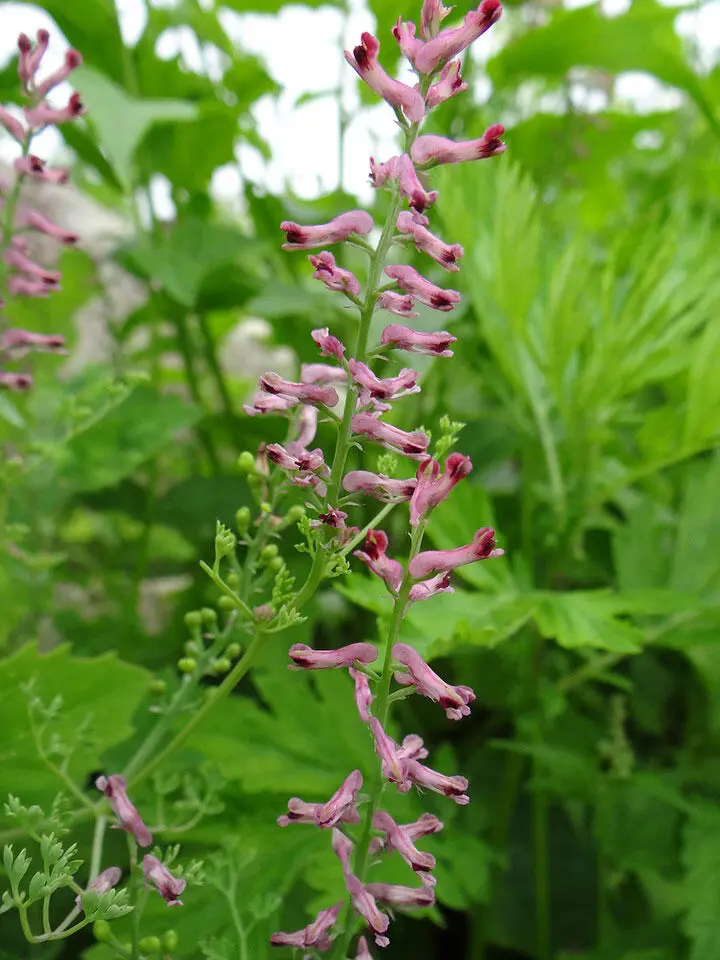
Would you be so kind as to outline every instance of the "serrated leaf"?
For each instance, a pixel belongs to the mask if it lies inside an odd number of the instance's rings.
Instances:
[[[541,595],[535,613],[538,628],[544,637],[555,640],[558,644],[569,649],[588,647],[627,654],[640,652],[644,637],[643,632],[628,622],[617,618],[618,602],[609,591],[577,591]]]
[[[707,806],[704,817],[689,820],[684,831],[683,859],[685,870],[683,886],[687,909],[681,925],[690,942],[689,960],[720,960],[720,912],[717,907],[720,902],[720,816],[715,808]]]

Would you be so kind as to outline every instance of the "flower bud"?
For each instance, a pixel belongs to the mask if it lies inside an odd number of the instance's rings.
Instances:
[[[108,942],[112,936],[110,925],[106,919],[98,919],[93,925],[93,933],[96,940],[101,943]]]
[[[191,674],[197,669],[197,663],[195,659],[188,657],[179,659],[178,664],[178,668],[182,674]]]
[[[141,952],[148,954],[159,953],[163,947],[160,938],[156,936],[149,936],[141,939],[139,942],[138,946]]]
[[[233,599],[226,595],[221,595],[218,599],[217,604],[220,609],[224,612],[230,612],[235,609],[236,605]]]
[[[228,673],[232,665],[230,660],[226,657],[221,657],[213,661],[211,665],[211,669],[214,674],[219,675]]]
[[[251,515],[250,509],[246,506],[237,509],[235,516],[235,522],[237,531],[240,536],[244,535],[250,527]]]
[[[226,576],[226,583],[233,589],[237,589],[240,583],[240,578],[238,574],[234,571],[230,571]]]
[[[165,680],[158,678],[154,678],[151,682],[149,687],[150,691],[153,695],[161,695],[165,692],[167,688],[167,684]]]
[[[250,451],[246,450],[239,455],[237,462],[237,468],[240,473],[244,475],[254,474],[256,472],[255,457]]]
[[[184,619],[185,624],[188,629],[194,632],[200,628],[202,623],[202,619],[200,611],[191,611],[186,613]]]
[[[236,544],[236,538],[234,533],[218,521],[216,526],[215,549],[216,560],[220,560],[229,555],[234,551]]]
[[[204,626],[211,628],[215,627],[217,624],[217,614],[215,610],[208,607],[203,607],[200,612],[202,620]]]
[[[241,652],[241,645],[235,642],[228,645],[225,652],[227,657],[231,659],[235,659],[239,656]]]
[[[305,509],[302,505],[296,504],[289,509],[285,519],[288,525],[298,523],[306,513]]]
[[[171,951],[176,949],[179,941],[177,933],[174,929],[166,931],[161,940],[162,948],[165,951]]]
[[[261,550],[260,557],[261,562],[266,563],[278,556],[279,552],[277,545],[273,544],[268,544]]]
[[[285,567],[285,563],[282,557],[278,556],[273,558],[268,562],[267,567],[271,573],[276,574],[280,572]]]
[[[271,504],[265,501],[260,503],[260,512],[267,514],[271,512]]]

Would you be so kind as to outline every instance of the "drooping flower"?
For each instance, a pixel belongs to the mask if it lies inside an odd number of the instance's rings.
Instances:
[[[0,389],[6,389],[12,392],[23,392],[32,388],[33,380],[31,375],[23,373],[5,372],[0,371]]]
[[[500,124],[494,124],[487,128],[482,137],[468,141],[454,141],[444,137],[433,135],[419,136],[411,147],[412,160],[417,164],[430,166],[457,163],[493,157],[505,152],[507,145],[500,139],[504,132],[504,127]]]
[[[446,312],[453,310],[456,303],[460,301],[461,297],[458,291],[442,288],[430,282],[411,266],[402,264],[391,264],[386,266],[384,272],[391,279],[395,280],[403,291],[410,294],[419,301],[434,309]]]
[[[366,212],[361,210],[354,210],[339,215],[325,224],[305,226],[289,221],[282,222],[280,226],[282,231],[286,233],[286,241],[281,247],[286,250],[306,250],[329,244],[343,242],[354,234],[363,235],[370,233],[374,226],[373,218]]]
[[[21,238],[13,238],[10,245],[3,254],[6,264],[37,280],[49,287],[56,289],[62,275],[57,271],[48,270],[31,260],[25,253],[26,242],[19,243]]]
[[[315,650],[305,644],[300,643],[292,645],[288,653],[294,664],[294,668],[315,670],[320,669],[332,669],[353,667],[358,663],[368,664],[374,662],[377,658],[378,652],[376,647],[369,643],[353,643],[341,648],[332,650]]]
[[[447,457],[444,473],[440,474],[440,464],[430,457],[422,461],[417,472],[417,483],[410,504],[410,523],[414,527],[436,507],[448,497],[457,483],[472,471],[472,463],[470,458],[458,453],[452,453]]]
[[[35,229],[55,239],[62,244],[68,246],[74,246],[79,240],[79,234],[68,231],[49,220],[46,216],[39,211],[31,208],[20,208],[15,219],[16,227]]]
[[[416,27],[413,22],[404,22],[400,16],[391,30],[399,46],[401,53],[412,62],[419,53],[424,45],[423,39],[415,37]]]
[[[413,310],[415,301],[411,295],[407,294],[401,294],[395,291],[384,291],[378,298],[377,305],[380,309],[384,309],[393,314],[398,316],[410,318],[419,316],[418,312]]]
[[[336,391],[331,387],[321,386],[299,382],[287,381],[275,373],[266,373],[260,378],[259,383],[261,390],[274,395],[278,395],[284,398],[292,398],[298,403],[333,407],[337,405],[339,399]]]
[[[275,394],[271,394],[261,390],[256,393],[253,398],[252,404],[244,404],[243,408],[246,414],[250,416],[262,415],[270,413],[276,413],[285,412],[298,405],[300,402],[297,398]]]
[[[409,121],[413,123],[420,122],[425,116],[425,106],[423,98],[419,91],[389,76],[378,61],[379,41],[371,34],[365,31],[361,37],[361,44],[355,47],[352,52],[345,51],[345,59],[374,92],[393,106],[401,108]]]
[[[277,932],[273,934],[270,939],[271,944],[275,946],[287,946],[306,949],[313,948],[320,952],[326,952],[332,948],[332,939],[329,932],[336,922],[343,904],[343,900],[331,907],[320,912],[312,923],[301,930],[293,933]]]
[[[318,384],[343,383],[347,381],[347,372],[343,367],[320,363],[307,363],[301,365],[301,382],[309,384]]]
[[[286,827],[292,824],[302,824],[318,825],[317,814],[325,804],[307,802],[295,797],[288,800],[288,813],[277,818],[278,826]],[[352,807],[344,813],[339,822],[355,824],[360,823],[360,816],[356,808]]]
[[[344,875],[351,872],[350,863],[354,846],[353,842],[343,833],[337,828],[333,828],[332,833],[332,848],[341,863]]]
[[[357,952],[355,960],[374,960],[369,950],[366,938],[362,936],[358,939]]]
[[[398,670],[395,674],[396,681],[403,685],[414,684],[418,693],[438,703],[446,712],[448,719],[457,720],[470,715],[469,703],[475,700],[475,695],[471,687],[465,686],[452,686],[440,678],[411,646],[403,643],[396,643],[392,651],[394,659],[407,668],[407,674]]]
[[[432,871],[435,867],[436,863],[435,857],[430,853],[418,850],[415,846],[412,838],[404,827],[396,823],[394,819],[386,811],[377,811],[373,817],[372,825],[374,829],[381,831],[385,834],[385,846],[388,852],[397,851],[409,866],[417,873]]]
[[[95,781],[95,787],[104,794],[119,821],[119,827],[132,834],[140,847],[149,847],[152,843],[152,835],[140,816],[137,810],[128,797],[126,780],[120,774],[114,774],[107,777],[103,776],[98,777]]]
[[[412,783],[408,776],[408,765],[411,761],[402,754],[401,750],[393,739],[385,731],[377,718],[371,717],[369,721],[369,726],[373,736],[376,753],[380,759],[383,778],[395,784],[399,792],[406,793],[411,789]]]
[[[315,269],[313,278],[321,280],[330,290],[351,294],[356,297],[360,295],[361,290],[359,281],[352,272],[337,266],[334,256],[328,251],[323,251],[317,255],[309,255],[309,260]]]
[[[376,899],[387,905],[404,908],[429,907],[435,903],[435,894],[431,885],[426,884],[413,888],[406,886],[375,882],[367,884],[365,889]]]
[[[348,362],[348,368],[350,375],[359,388],[358,402],[359,406],[373,405],[375,409],[384,410],[389,410],[390,406],[387,401],[395,400],[420,391],[417,381],[418,375],[417,371],[407,368],[402,369],[396,377],[380,379],[365,363],[352,359]]]
[[[351,429],[354,434],[365,436],[379,443],[389,449],[407,456],[412,459],[419,459],[425,454],[429,441],[428,435],[420,431],[407,432],[381,421],[376,414],[364,413],[354,414],[351,423]]]
[[[471,799],[467,796],[468,784],[467,779],[461,776],[446,776],[414,760],[407,760],[405,766],[406,775],[410,782],[419,787],[428,789],[451,798],[459,805],[467,805]]]
[[[433,573],[441,573],[450,571],[460,566],[480,560],[501,556],[505,552],[495,546],[495,531],[489,527],[483,527],[477,531],[471,544],[449,550],[425,551],[420,553],[410,561],[409,570],[412,577],[416,579],[423,579]]]
[[[368,722],[371,716],[369,709],[374,699],[374,696],[370,688],[368,677],[362,672],[353,668],[349,668],[349,675],[354,680],[355,690],[355,700],[359,715],[364,722]]]
[[[417,483],[415,478],[402,479],[392,478],[383,474],[377,474],[363,470],[349,471],[342,480],[343,489],[351,493],[360,492],[386,503],[406,501],[412,497]]]
[[[462,80],[461,71],[461,65],[459,60],[447,62],[443,68],[437,81],[431,85],[426,96],[426,103],[429,108],[434,108],[452,97],[465,91],[469,86]]]
[[[451,584],[450,572],[438,574],[434,577],[416,584],[411,587],[409,598],[411,602],[418,602],[429,599],[433,596],[442,593],[454,593],[454,589]]]
[[[69,178],[69,170],[66,168],[57,168],[51,169],[47,168],[45,161],[34,155],[30,155],[17,158],[12,162],[17,173],[23,176],[29,176],[49,183],[61,185],[66,183]]]
[[[35,130],[50,125],[59,125],[71,122],[86,111],[80,96],[76,91],[70,97],[65,107],[59,109],[50,107],[46,102],[40,102],[36,106],[24,108],[25,117],[29,126]]]
[[[379,188],[388,183],[397,182],[401,195],[405,197],[411,207],[421,213],[437,199],[437,191],[427,191],[420,180],[411,158],[408,154],[404,153],[383,163],[378,163],[371,157],[370,162],[371,170],[370,179],[373,186]]]
[[[425,252],[448,271],[459,271],[459,266],[457,262],[464,254],[463,247],[459,244],[447,244],[434,234],[420,221],[408,211],[403,211],[398,215],[396,226],[400,233],[410,236],[418,250]]]
[[[346,886],[351,896],[353,906],[357,913],[363,918],[374,935],[376,944],[382,947],[389,945],[389,939],[385,934],[389,926],[389,918],[378,907],[373,896],[357,877],[348,871],[345,875]]]
[[[417,71],[422,74],[429,74],[467,48],[496,22],[502,14],[501,0],[485,0],[476,10],[469,11],[465,16],[463,24],[456,28],[443,30],[427,42],[414,54],[413,63]]]
[[[265,450],[268,460],[291,473],[290,481],[295,485],[303,487],[312,487],[320,497],[324,496],[327,490],[326,481],[330,475],[330,471],[325,463],[323,452],[320,448],[309,451],[302,447],[296,440],[287,450],[280,444],[268,444]]]
[[[401,563],[387,556],[388,540],[387,536],[382,530],[368,530],[362,550],[356,550],[353,555],[367,565],[371,572],[382,579],[390,591],[395,595],[399,589],[403,578],[404,571]]]
[[[291,798],[288,802],[288,814],[279,817],[277,822],[281,826],[287,826],[293,823],[303,823],[312,824],[323,829],[334,827],[340,822],[355,823],[361,821],[357,812],[357,796],[363,784],[362,773],[358,770],[353,770],[326,803],[309,803],[297,798]]]
[[[168,906],[178,906],[184,904],[179,898],[187,886],[185,879],[174,877],[163,863],[156,857],[152,855],[145,855],[142,864],[143,872],[146,882],[151,883],[166,902]]]
[[[0,125],[16,140],[20,143],[24,143],[26,135],[26,130],[22,123],[18,120],[6,109],[0,105]]]
[[[342,362],[344,358],[345,348],[344,344],[336,337],[330,334],[328,327],[324,328],[319,328],[311,331],[311,337],[320,349],[320,355],[327,357],[335,357],[338,361]]]
[[[122,870],[118,867],[112,866],[101,872],[87,887],[85,893],[89,891],[95,891],[102,894],[115,887],[120,881],[122,874]],[[83,909],[83,898],[84,894],[78,894],[75,901],[76,905],[78,909]]]
[[[59,335],[47,335],[21,329],[11,328],[0,335],[0,353],[12,358],[18,358],[31,351],[40,352],[65,353],[65,338]]]

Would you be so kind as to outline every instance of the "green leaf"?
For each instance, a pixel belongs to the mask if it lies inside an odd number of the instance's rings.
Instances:
[[[21,429],[25,426],[25,420],[13,402],[4,393],[0,393],[0,417],[11,426]]]
[[[103,74],[88,67],[83,67],[73,75],[73,83],[81,93],[89,113],[89,122],[96,130],[98,140],[121,182],[129,189],[133,181],[133,161],[136,149],[148,130],[155,124],[161,122],[186,122],[196,118],[197,106],[180,100],[138,99],[131,97],[119,86]]]
[[[718,507],[718,491],[720,487],[720,452],[716,452],[712,458],[694,465],[685,488],[683,501],[678,521],[678,532],[676,548],[674,554],[670,584],[675,590],[700,593],[717,585],[720,568],[720,552],[716,549],[720,536],[720,511]]]
[[[555,640],[558,644],[569,649],[588,647],[626,654],[639,653],[643,640],[642,631],[615,616],[618,611],[618,600],[608,591],[579,591],[540,595],[535,617],[538,628],[544,637]]]
[[[684,891],[688,908],[682,923],[683,930],[690,942],[689,960],[720,960],[720,912],[717,907],[720,902],[720,816],[716,808],[707,805],[704,818],[689,820],[684,831],[683,861],[685,866]]]

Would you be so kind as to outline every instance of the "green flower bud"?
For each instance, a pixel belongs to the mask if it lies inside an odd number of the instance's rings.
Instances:
[[[301,505],[297,504],[290,507],[286,516],[286,522],[289,524],[296,524],[305,514],[305,508]]]
[[[265,501],[260,503],[260,511],[267,514],[271,512],[271,504]]]
[[[225,653],[227,657],[231,659],[235,659],[239,656],[241,652],[241,648],[240,644],[236,643],[232,643],[227,646]]]
[[[162,938],[162,949],[165,951],[171,951],[177,948],[179,942],[177,932],[172,929],[167,931],[166,931]]]
[[[197,669],[197,663],[195,659],[187,657],[179,660],[178,663],[178,668],[182,674],[191,674]]]
[[[201,627],[202,619],[200,611],[191,611],[185,614],[184,621],[187,628],[192,631],[198,630]]]
[[[141,939],[138,945],[141,952],[149,954],[159,953],[163,947],[160,938],[156,936],[149,936]]]
[[[275,574],[279,573],[284,567],[285,563],[282,557],[277,556],[270,560],[270,561],[267,565],[269,571]]]
[[[150,684],[150,692],[154,695],[161,695],[165,692],[167,688],[167,684],[165,680],[158,678],[154,678]]]
[[[246,475],[252,474],[256,472],[255,463],[255,456],[251,452],[246,450],[240,453],[237,462],[237,468],[240,473]]]
[[[266,563],[279,555],[279,551],[277,545],[273,544],[268,544],[260,551],[260,558],[261,562]]]
[[[215,627],[217,623],[217,614],[215,610],[209,607],[205,607],[200,610],[203,625],[209,628]]]
[[[234,551],[236,544],[236,538],[234,533],[218,521],[216,525],[215,550],[215,556],[218,561],[229,555]]]
[[[111,927],[107,920],[99,919],[93,925],[93,933],[96,940],[101,943],[108,942],[112,936]]]
[[[221,595],[217,602],[218,606],[221,610],[225,612],[229,612],[235,609],[236,605],[232,598],[226,595]]]
[[[226,576],[226,583],[233,589],[237,589],[240,583],[240,578],[238,574],[234,571],[230,571]]]
[[[247,532],[249,528],[251,520],[251,512],[249,507],[245,506],[237,509],[235,516],[236,529],[241,536]]]
[[[226,657],[222,657],[212,661],[211,668],[216,675],[221,675],[227,673],[231,668],[231,661]]]

